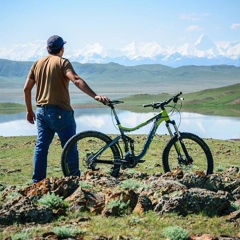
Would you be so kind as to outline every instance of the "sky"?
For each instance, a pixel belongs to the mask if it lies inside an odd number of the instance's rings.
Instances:
[[[219,42],[240,41],[240,0],[0,0],[0,47],[9,47],[13,45],[22,45],[39,41],[46,41],[51,35],[59,35],[66,41],[69,48],[82,48],[90,44],[99,43],[109,49],[119,49],[134,41],[139,43],[156,42],[162,45],[177,47],[187,43],[193,44],[202,34],[206,34],[213,42]]]

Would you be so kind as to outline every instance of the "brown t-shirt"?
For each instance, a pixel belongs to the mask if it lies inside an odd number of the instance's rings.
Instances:
[[[72,110],[70,103],[69,86],[69,82],[70,80],[66,77],[66,73],[70,70],[74,71],[72,66],[69,60],[53,55],[49,55],[35,62],[31,68],[27,78],[33,79],[36,83],[36,101],[37,105],[45,105],[47,104],[52,105],[56,105],[66,110]]]

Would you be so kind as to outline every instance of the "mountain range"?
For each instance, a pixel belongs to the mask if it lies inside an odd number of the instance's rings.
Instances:
[[[92,44],[80,49],[65,49],[65,57],[71,60],[80,63],[108,63],[112,62],[127,66],[132,66],[144,64],[161,64],[172,67],[176,67],[188,65],[206,66],[217,65],[227,65],[240,66],[240,41],[230,42],[214,42],[206,35],[204,34],[199,37],[194,44],[187,43],[179,47],[163,46],[156,42],[143,43],[133,42],[128,44],[122,48],[117,50],[115,49],[109,49],[98,43]],[[0,47],[0,58],[5,59],[21,61],[34,61],[37,59],[46,55],[46,43],[41,41],[34,42],[23,45],[15,45],[11,47]]]

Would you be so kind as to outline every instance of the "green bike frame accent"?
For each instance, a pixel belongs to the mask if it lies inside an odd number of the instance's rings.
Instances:
[[[161,111],[160,113],[144,122],[132,128],[125,127],[123,126],[119,123],[117,124],[120,130],[122,130],[124,132],[131,132],[139,129],[147,125],[152,122],[156,119],[157,119],[156,124],[155,122],[156,126],[156,131],[157,129],[162,122],[165,121],[165,122],[170,121],[170,119],[166,110]],[[116,119],[116,116],[114,113],[115,117]]]
[[[108,145],[104,148],[107,148],[112,145],[119,141],[119,139],[124,137],[124,132],[132,132],[145,126],[153,122],[153,125],[151,130],[140,154],[135,156],[137,160],[140,160],[145,155],[151,144],[153,138],[159,126],[162,122],[166,122],[166,125],[170,135],[171,136],[173,135],[171,130],[169,126],[169,123],[173,125],[175,129],[178,133],[178,130],[176,126],[175,121],[170,121],[170,119],[167,111],[164,109],[159,113],[146,121],[132,128],[130,128],[122,126],[118,118],[115,108],[112,108],[113,114],[115,118],[120,131],[121,135],[117,137]],[[180,148],[176,146],[176,150]]]

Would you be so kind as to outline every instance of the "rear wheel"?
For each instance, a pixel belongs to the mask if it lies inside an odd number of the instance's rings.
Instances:
[[[210,150],[208,146],[204,141],[204,140],[197,136],[191,133],[181,133],[181,137],[182,138],[178,139],[177,135],[173,136],[167,144],[163,152],[163,158],[162,158],[164,170],[165,172],[169,172],[175,169],[180,167],[184,173],[188,172],[199,171],[203,171],[207,174],[213,173],[213,158]]]
[[[70,176],[74,171],[72,168],[70,172],[70,166],[68,162],[70,152],[71,152],[72,148],[77,146],[78,151],[79,165],[81,176],[88,168],[95,170],[99,163],[93,160],[93,156],[98,152],[105,146],[111,142],[112,140],[110,137],[100,132],[94,131],[86,131],[75,135],[67,142],[63,149],[61,161],[62,169],[64,176]],[[113,176],[117,177],[120,169],[120,165],[114,164],[114,159],[120,159],[119,151],[116,145],[113,145],[105,150],[97,157],[97,161],[102,161],[104,170]]]

